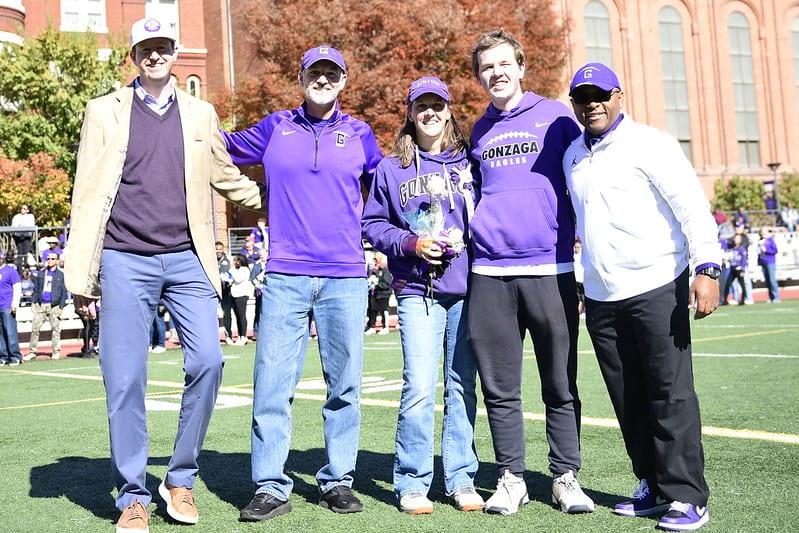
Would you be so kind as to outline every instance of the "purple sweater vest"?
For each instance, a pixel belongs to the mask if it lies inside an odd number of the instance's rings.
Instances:
[[[186,202],[183,138],[179,110],[175,101],[162,117],[149,109],[142,100],[134,95],[131,118],[128,147],[121,180],[108,223],[104,244],[104,248],[133,253],[147,255],[184,251],[191,248]]]

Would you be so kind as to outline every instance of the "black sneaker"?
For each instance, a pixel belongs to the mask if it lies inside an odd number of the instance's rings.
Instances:
[[[291,511],[292,507],[290,502],[281,500],[272,495],[264,493],[260,493],[255,495],[249,504],[240,511],[240,521],[255,522],[270,519],[287,513]]]
[[[336,513],[348,513],[361,512],[363,509],[363,504],[357,497],[353,495],[351,488],[344,485],[338,485],[321,495],[319,505]]]

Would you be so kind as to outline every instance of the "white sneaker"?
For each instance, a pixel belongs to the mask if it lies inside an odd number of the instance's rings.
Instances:
[[[494,513],[505,515],[515,514],[521,505],[527,504],[529,501],[526,484],[523,478],[517,476],[506,470],[502,476],[498,479],[496,492],[485,502],[485,512]]]
[[[56,360],[60,359],[60,352],[54,352],[51,354],[51,358],[52,360]]]
[[[151,348],[151,352],[155,354],[165,353],[167,349],[163,346],[157,345]]]
[[[464,487],[452,494],[451,497],[454,502],[457,509],[461,511],[477,511],[481,510],[485,507],[485,503],[481,496],[477,493],[473,487]]]
[[[400,511],[413,515],[430,514],[433,512],[433,503],[425,496],[416,492],[408,493],[400,497],[399,506]]]
[[[380,329],[378,332],[379,335],[388,335],[390,332],[389,328],[387,327]]]
[[[34,352],[29,352],[29,353],[24,356],[23,356],[22,360],[25,362],[27,362],[32,360],[36,357],[36,353]]]
[[[225,343],[228,345],[235,345],[235,343],[232,338],[228,337],[225,338]]]
[[[368,336],[373,335],[377,332],[376,331],[374,328],[369,328],[363,333]]]
[[[239,346],[243,346],[247,344],[248,343],[248,339],[247,338],[243,336],[239,336],[237,340],[236,339],[235,344]]]
[[[583,492],[572,471],[568,471],[553,480],[552,489],[552,503],[560,507],[561,511],[568,513],[586,513],[595,511],[595,503]]]

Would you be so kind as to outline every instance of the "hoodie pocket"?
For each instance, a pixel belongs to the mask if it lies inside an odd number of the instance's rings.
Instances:
[[[558,223],[545,191],[541,189],[524,189],[503,192],[483,197],[478,205],[471,225],[474,247],[479,255],[497,258],[517,258],[552,251],[556,246]]]

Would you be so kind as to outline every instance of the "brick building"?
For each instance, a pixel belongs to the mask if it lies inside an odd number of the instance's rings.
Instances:
[[[575,69],[588,60],[605,61],[617,71],[626,94],[626,112],[635,119],[668,131],[677,137],[696,169],[709,196],[717,179],[739,175],[759,178],[770,184],[774,175],[767,165],[780,162],[778,173],[799,172],[799,122],[790,120],[790,110],[799,104],[799,0],[551,0],[555,12],[569,23],[567,63],[563,71],[564,101],[568,79]],[[20,42],[23,36],[37,33],[49,23],[63,31],[80,31],[89,28],[103,36],[124,35],[132,22],[148,13],[156,13],[176,24],[181,51],[175,70],[180,85],[202,96],[233,87],[254,70],[240,23],[243,13],[236,9],[239,0],[0,0],[0,40]],[[225,226],[251,224],[255,216],[229,208],[219,197],[215,203],[218,235],[223,236]]]
[[[204,0],[0,0],[0,42],[23,43],[26,37],[36,35],[49,26],[64,32],[78,32],[91,31],[97,34],[102,47],[112,41],[127,43],[130,26],[137,20],[146,16],[156,16],[174,27],[178,40],[179,53],[173,72],[179,86],[193,95],[204,98],[208,96],[208,78],[207,53],[205,37],[207,29],[204,20]],[[217,196],[214,204],[217,235],[224,240],[228,223],[225,201]]]
[[[774,176],[767,164],[780,162],[779,173],[799,172],[799,123],[790,119],[790,110],[799,104],[799,0],[551,0],[556,14],[569,20],[567,64],[564,68],[562,100],[567,101],[566,86],[571,75],[583,62],[599,60],[608,63],[617,71],[626,94],[626,111],[632,118],[665,130],[677,137],[696,169],[709,196],[717,179],[738,175],[759,178],[770,184]],[[236,10],[237,0],[205,0],[207,35],[214,34],[218,42],[209,48],[210,90],[233,86],[253,69],[238,21],[243,14]],[[530,54],[534,44],[525,42]]]

